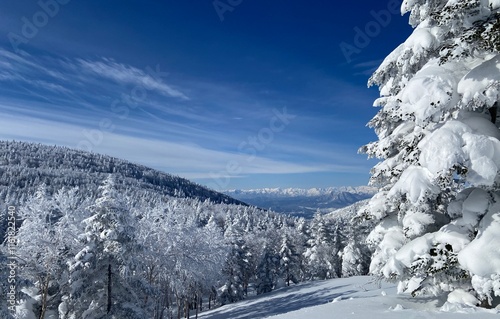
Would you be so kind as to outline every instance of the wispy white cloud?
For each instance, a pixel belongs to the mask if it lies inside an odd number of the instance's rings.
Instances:
[[[165,84],[159,76],[155,76],[137,68],[118,63],[111,59],[105,58],[99,61],[92,61],[80,59],[77,60],[82,69],[88,72],[91,72],[103,77],[107,78],[120,83],[139,85],[149,90],[154,90],[166,96],[168,96],[188,100],[190,99],[183,93],[169,85]],[[155,72],[152,68],[150,72]]]
[[[20,54],[16,54],[7,50],[0,48],[0,58],[2,58],[3,62],[0,66],[0,70],[5,69],[22,73],[29,72],[37,71],[44,75],[60,80],[65,80],[66,78],[62,73],[56,70],[46,67],[47,61],[42,57],[35,57],[24,51],[20,51]]]
[[[43,80],[37,79],[31,79],[21,74],[14,71],[9,71],[5,70],[0,72],[0,81],[17,81],[40,88],[61,93],[68,93],[71,91],[59,84]]]
[[[213,178],[230,176],[235,177],[234,171],[227,172],[228,163],[236,165],[241,169],[238,175],[253,174],[282,174],[316,172],[325,170],[325,167],[313,167],[306,165],[260,157],[251,158],[246,154],[209,149],[195,144],[187,144],[126,135],[86,128],[79,126],[24,116],[7,115],[0,118],[0,138],[39,142],[50,144],[63,145],[74,148],[86,149],[90,146],[92,151],[107,154],[159,169],[171,173],[190,178]]]
[[[214,130],[202,125],[194,125],[188,121],[180,121],[161,114],[157,116],[141,108],[137,108],[139,113],[122,118],[111,112],[104,112],[98,108],[94,108],[76,97],[70,96],[61,102],[39,96],[40,101],[33,101],[27,102],[22,99],[0,97],[0,113],[4,115],[43,119],[58,123],[55,127],[65,124],[71,124],[92,129],[98,128],[101,120],[110,120],[118,133],[133,136],[139,136],[143,138],[161,139],[186,143],[192,141],[202,144],[209,145],[214,141],[220,144],[232,145],[235,150],[240,141],[232,135]],[[81,110],[75,111],[73,107],[76,102]],[[26,92],[36,97],[38,92]],[[83,110],[80,106],[86,106],[87,110]],[[109,108],[108,104],[104,108]]]
[[[20,115],[12,115],[6,114],[0,120],[0,138],[5,139],[13,139],[40,142],[51,144],[63,145],[74,148],[91,146],[92,151],[104,153],[126,159],[189,178],[224,178],[230,176],[234,178],[240,175],[265,174],[290,174],[329,171],[346,172],[360,169],[352,165],[337,165],[326,162],[319,162],[313,165],[309,164],[305,165],[292,161],[286,161],[268,158],[260,156],[253,157],[237,151],[224,151],[211,149],[190,143],[175,142],[103,131],[79,125],[65,124],[66,119],[59,116],[59,122]],[[239,174],[227,170],[228,165],[237,165]],[[306,149],[301,152],[311,151],[311,149]],[[291,151],[299,151],[298,147]]]
[[[364,172],[370,169],[363,161],[353,160],[353,150],[328,142],[328,126],[342,127],[350,124],[345,121],[325,118],[324,112],[304,111],[306,105],[314,105],[318,110],[331,102],[318,99],[297,99],[270,92],[264,94],[239,84],[207,82],[200,79],[177,79],[178,87],[164,83],[162,73],[152,73],[147,69],[143,70],[105,58],[95,60],[49,56],[15,55],[0,48],[0,81],[9,84],[0,88],[0,114],[0,138],[24,140],[76,147],[90,145],[93,151],[116,156],[188,178],[212,181],[242,178],[260,175],[303,174],[319,172]],[[268,131],[276,109],[281,110],[289,104],[289,113],[298,115],[283,131],[275,132],[272,141],[259,148],[254,157],[249,155],[252,151],[241,151],[240,146]],[[140,100],[133,106],[121,100],[124,95],[130,95],[135,86],[148,90],[147,98]],[[99,123],[105,119],[110,120],[113,126],[111,131],[99,131]],[[118,99],[127,112],[114,112],[113,105]],[[343,101],[335,96],[335,102],[350,105],[351,101]],[[236,172],[228,169],[236,165]],[[323,86],[333,86],[329,82]],[[360,94],[348,94],[354,97]]]
[[[358,75],[371,76],[376,70],[379,67],[383,60],[379,59],[377,60],[372,60],[358,63],[353,65],[354,68],[360,70],[354,74]]]
[[[61,85],[54,83],[42,80],[36,80],[32,81],[28,81],[26,82],[31,83],[37,86],[38,87],[47,89],[53,91],[61,93],[70,93],[71,91]]]
[[[44,91],[58,94],[63,93],[67,96],[80,97],[88,95],[95,99],[97,95],[87,91],[93,87],[109,94],[117,96],[134,93],[141,94],[140,90],[154,92],[165,97],[173,98],[186,102],[190,98],[178,89],[164,82],[166,73],[161,71],[159,66],[142,70],[132,66],[116,62],[112,59],[104,58],[93,60],[63,58],[56,56],[34,56],[24,51],[19,54],[15,54],[7,50],[0,48],[0,81],[19,82],[38,90],[41,95]],[[117,86],[113,88],[110,83],[103,80],[110,80]],[[117,93],[117,88],[126,91]]]

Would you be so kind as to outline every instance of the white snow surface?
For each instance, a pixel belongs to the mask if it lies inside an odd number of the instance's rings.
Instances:
[[[237,303],[224,306],[201,314],[198,318],[209,319],[257,319],[262,318],[285,319],[312,319],[351,318],[360,319],[364,318],[375,319],[427,319],[436,318],[441,319],[498,318],[500,311],[483,309],[467,305],[471,300],[470,295],[463,291],[458,291],[446,301],[446,297],[439,299],[432,297],[426,298],[422,297],[416,298],[406,295],[396,295],[396,286],[392,284],[382,283],[380,287],[369,277],[365,276],[304,283],[295,286],[279,289],[271,293],[253,297]]]
[[[439,193],[439,188],[433,184],[433,176],[429,170],[425,167],[411,166],[405,171],[404,171],[399,180],[392,188],[388,195],[390,197],[396,196],[398,193],[403,194],[407,194],[410,201],[415,204],[421,201],[425,200],[427,193],[430,189],[434,193]]]
[[[498,244],[500,241],[500,205],[498,196],[493,200],[497,201],[491,206],[486,215],[481,221],[479,225],[478,235],[472,242],[459,252],[458,259],[461,265],[466,269],[470,271],[474,274],[481,277],[488,277],[500,273],[500,257]],[[478,202],[476,206],[480,206]],[[480,198],[476,201],[479,202]]]
[[[500,8],[500,0],[489,0],[487,1],[488,3],[487,7],[490,7],[491,6],[494,10]],[[482,0],[484,1],[486,0]]]
[[[430,118],[435,122],[439,122],[442,110],[451,109],[459,99],[455,91],[458,80],[463,73],[460,66],[455,63],[440,65],[438,60],[432,60],[417,73],[408,83],[401,93],[401,112],[406,118],[407,114],[412,114],[415,118],[415,122],[419,125],[424,125]],[[414,33],[418,30],[423,31],[417,28]]]
[[[448,302],[451,303],[466,305],[472,306],[478,304],[479,300],[474,296],[468,292],[462,289],[456,289],[448,295]]]
[[[482,102],[489,106],[493,105],[499,99],[500,69],[500,55],[497,55],[481,63],[475,67],[461,79],[458,85],[458,93],[463,94],[463,102],[466,104],[470,103],[474,101],[478,104]]]
[[[427,254],[430,248],[440,243],[450,243],[452,246],[454,251],[461,251],[470,241],[462,232],[453,225],[445,225],[440,231],[426,234],[413,240],[402,247],[389,261],[383,269],[384,274],[388,277],[393,273],[400,275],[403,273],[403,267],[410,267],[412,263],[416,258],[418,256],[423,256]]]
[[[471,168],[467,178],[468,181],[477,185],[492,185],[495,179],[497,173],[500,169],[500,132],[488,119],[470,112],[462,121],[451,120],[427,136],[420,142],[419,147],[422,151],[420,158],[420,164],[428,170],[432,174],[428,181],[422,181],[423,188],[429,188],[425,184],[432,181],[432,176],[438,175],[441,172],[446,172],[453,168],[454,164],[463,164]],[[435,160],[439,157],[439,161]]]

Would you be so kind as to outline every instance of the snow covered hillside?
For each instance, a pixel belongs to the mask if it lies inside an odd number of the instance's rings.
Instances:
[[[303,256],[288,259],[288,252],[302,252],[306,241],[318,237],[315,224],[309,237],[298,228],[299,220],[249,206],[184,179],[111,157],[63,148],[30,143],[0,141],[0,212],[0,238],[5,239],[0,245],[0,294],[7,297],[0,300],[0,318],[67,318],[173,318],[188,311],[188,300],[201,299],[220,304],[240,300],[244,297],[246,286],[260,283],[261,292],[273,290],[278,280],[303,281],[317,273],[296,275],[298,263],[310,261]],[[261,273],[261,267],[270,267],[274,261],[272,271]],[[288,267],[278,268],[286,257]],[[303,245],[296,248],[292,244],[292,239]],[[234,274],[240,271],[242,275],[236,282]]]
[[[307,218],[311,218],[318,209],[323,213],[328,213],[336,209],[345,207],[362,200],[370,198],[376,193],[377,189],[369,186],[360,186],[358,187],[341,187],[319,188],[304,189],[296,188],[270,188],[246,190],[230,190],[223,192],[227,195],[252,205],[262,208]]]
[[[309,318],[313,319],[350,318],[360,319],[364,318],[377,319],[427,319],[436,318],[440,319],[491,318],[497,318],[500,312],[496,310],[488,310],[456,304],[445,303],[445,301],[427,297],[413,298],[407,295],[397,295],[395,285],[384,283],[379,287],[377,283],[373,282],[371,277],[353,277],[351,278],[337,279],[305,283],[290,287],[280,289],[268,294],[252,298],[203,313],[199,318],[206,319],[255,319],[262,318],[285,319],[300,319]]]
[[[29,196],[33,195],[39,186],[45,184],[49,193],[64,187],[79,187],[86,197],[97,197],[97,189],[102,181],[110,174],[114,175],[117,179],[117,186],[120,191],[127,192],[131,190],[143,192],[147,191],[161,195],[172,196],[178,198],[187,198],[196,199],[201,201],[208,200],[214,203],[220,203],[246,205],[223,194],[214,191],[185,179],[116,158],[104,155],[75,150],[64,147],[14,141],[0,141],[0,201],[11,205],[23,203]]]
[[[8,213],[0,215],[0,238],[9,238],[0,247],[0,294],[11,293],[9,299],[0,300],[0,318],[113,318],[176,318],[200,311],[207,303],[212,306],[234,303],[254,294],[263,295],[286,285],[367,273],[371,253],[364,240],[368,234],[368,227],[352,220],[359,204],[330,215],[317,214],[310,220],[291,217],[245,205],[236,200],[180,178],[114,158],[65,148],[18,142],[0,142],[0,210]],[[10,285],[10,267],[16,268],[16,282]],[[16,260],[13,267],[8,260]]]

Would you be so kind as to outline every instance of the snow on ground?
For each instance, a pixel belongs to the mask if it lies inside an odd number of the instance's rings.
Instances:
[[[382,283],[380,287],[372,281],[372,277],[354,277],[333,280],[305,283],[291,287],[283,288],[268,294],[249,298],[241,302],[221,307],[201,314],[199,318],[208,319],[256,319],[261,318],[284,319],[312,319],[351,318],[361,319],[365,318],[374,319],[453,319],[498,318],[500,311],[494,310],[488,310],[460,305],[449,304],[442,300],[424,297],[416,298],[406,295],[396,295],[396,285],[392,284]]]

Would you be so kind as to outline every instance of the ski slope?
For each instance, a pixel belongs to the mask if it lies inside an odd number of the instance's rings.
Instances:
[[[498,318],[500,311],[496,310],[489,310],[455,304],[446,303],[446,300],[437,300],[433,298],[413,298],[407,295],[397,295],[395,285],[384,283],[380,285],[372,281],[372,277],[352,277],[354,278],[337,279],[325,281],[304,283],[296,286],[279,289],[271,293],[249,298],[241,302],[221,307],[201,314],[199,318],[208,319],[256,319],[261,318],[284,319],[329,319],[333,318],[406,319],[435,319]]]

